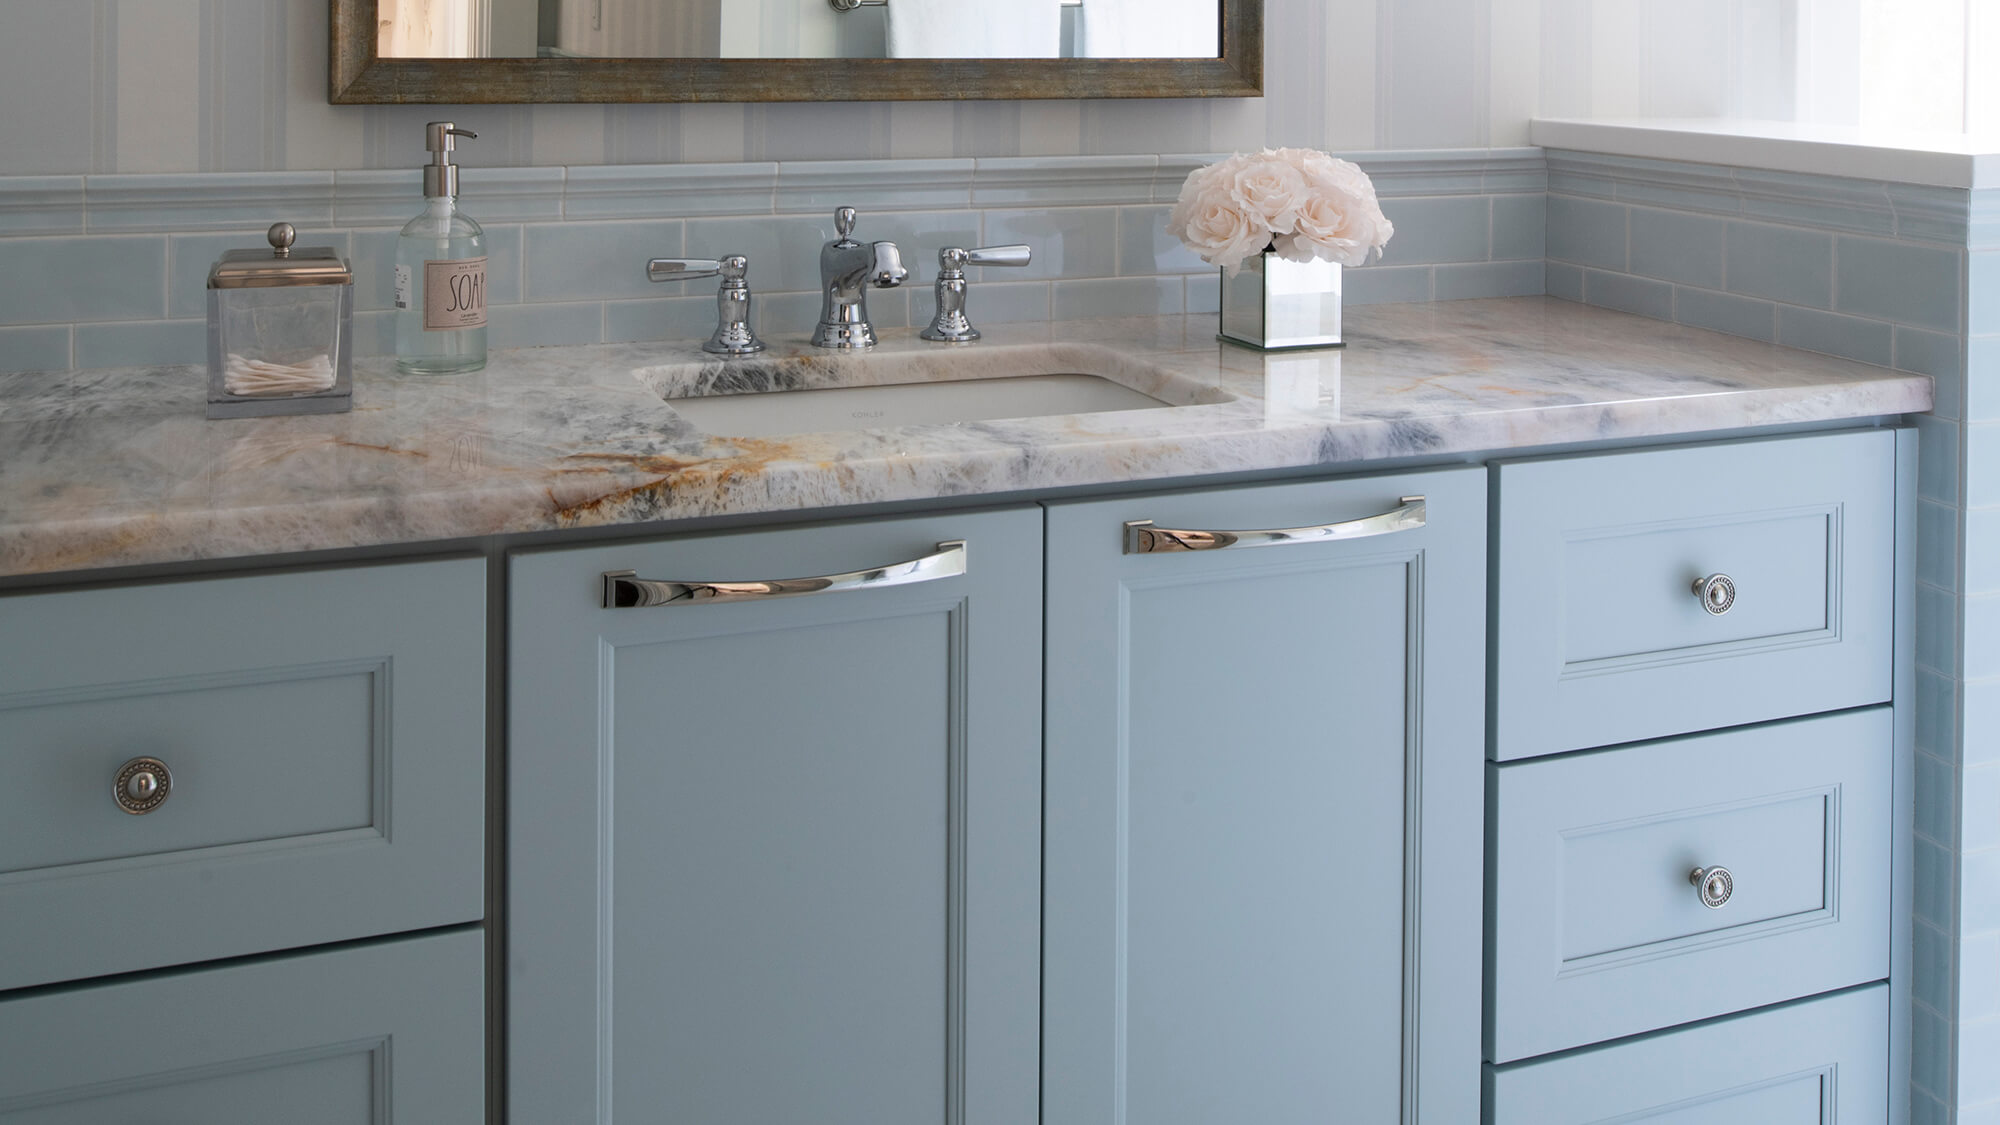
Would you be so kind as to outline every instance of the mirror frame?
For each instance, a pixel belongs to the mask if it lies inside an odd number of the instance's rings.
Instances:
[[[377,57],[377,0],[330,0],[329,103],[338,104],[637,103],[1251,97],[1263,93],[1263,0],[1221,0],[1221,58],[1136,60],[1080,59],[977,60],[811,59],[807,67],[757,59],[386,59]]]

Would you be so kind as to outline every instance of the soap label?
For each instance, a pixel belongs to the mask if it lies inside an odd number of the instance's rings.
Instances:
[[[447,331],[485,326],[487,322],[485,285],[487,257],[469,259],[425,261],[423,328],[427,331]]]
[[[413,307],[413,271],[410,266],[398,264],[394,268],[394,300],[393,307],[397,309],[409,309]]]

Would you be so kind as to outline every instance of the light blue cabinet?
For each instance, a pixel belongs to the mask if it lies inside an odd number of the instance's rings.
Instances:
[[[0,599],[0,990],[478,920],[484,914],[485,564],[465,558],[14,595]],[[155,760],[163,799],[135,814],[113,797],[122,764]]]
[[[1477,1119],[1485,472],[1470,468],[1299,484],[1156,494],[1049,506],[1042,1122],[1046,1125],[1209,1125],[1221,1121],[1463,1124]],[[1296,528],[1391,513],[1423,495],[1426,522],[1362,538],[1185,552],[1128,553],[1127,522],[1148,521],[1164,532]]]
[[[1889,988],[1877,985],[1594,1050],[1575,1052],[1488,1071],[1488,1125],[1812,1125],[1847,1125],[1883,1121],[1890,1093],[1884,1058],[1888,1051]]]
[[[389,1125],[480,1125],[485,1119],[483,1092],[484,961],[482,935],[474,928],[213,967],[0,997],[0,1125]]]
[[[1892,710],[1880,707],[1757,727],[1498,766],[1494,771],[1492,970],[1489,979],[1490,1059],[1509,1061],[1886,978],[1889,974],[1890,818],[1895,740]],[[1727,874],[1706,902],[1690,874],[1719,868]]]
[[[1501,463],[1495,467],[1495,631],[1493,752],[1500,761],[1883,702],[1891,698],[1897,438],[1890,430],[1832,434]],[[1715,601],[1705,607],[1694,583],[1706,579],[1726,581],[1707,587]]]
[[[1041,511],[1027,508],[518,554],[510,568],[509,1117],[518,1122],[873,1125],[1022,1125],[1036,1120],[1040,841]],[[605,608],[605,573],[681,582],[660,606]],[[845,590],[764,581],[870,571],[878,578],[915,577],[909,584]],[[734,603],[695,583],[744,582]],[[775,599],[749,590],[818,590]],[[932,558],[932,572],[890,565]]]
[[[1500,463],[1494,468],[1494,569],[1487,1000],[1490,1123],[1550,1125],[1621,1122],[1908,1122],[1913,771],[1914,434],[1865,430]]]
[[[0,1123],[7,1125],[376,1125],[391,1121],[475,1125],[485,1120],[485,934],[471,926],[485,916],[485,562],[475,557],[15,594],[0,599]]]

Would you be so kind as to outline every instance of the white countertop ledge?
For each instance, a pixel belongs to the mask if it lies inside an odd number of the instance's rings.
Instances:
[[[1877,131],[1852,127],[1735,119],[1536,119],[1531,126],[1535,146],[1655,159],[1686,161],[1964,189],[2000,188],[2000,137]]]
[[[986,339],[964,347],[925,344],[908,328],[884,332],[881,347],[863,360],[810,348],[802,334],[769,335],[770,352],[746,362],[705,357],[694,340],[495,351],[485,371],[455,376],[400,376],[386,357],[357,363],[351,414],[207,421],[202,368],[162,367],[0,376],[0,576],[425,543],[498,535],[816,510],[895,502],[966,500],[1285,469],[1351,470],[1386,461],[1449,461],[1541,447],[1795,425],[1923,412],[1933,403],[1930,379],[1538,296],[1349,309],[1347,348],[1267,355],[1216,341],[1213,314],[985,327]],[[902,383],[1024,373],[1037,366],[1099,373],[1181,407],[737,438],[702,433],[660,397],[834,385],[868,378]]]

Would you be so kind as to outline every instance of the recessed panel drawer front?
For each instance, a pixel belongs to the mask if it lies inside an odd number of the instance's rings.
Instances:
[[[33,594],[0,599],[0,946],[0,988],[47,983],[475,920],[483,914],[484,565],[468,559]]]
[[[1877,709],[1494,768],[1492,967],[1488,1011],[1490,1060],[1506,1062],[1884,978],[1888,975],[1892,710]]]
[[[483,938],[473,929],[0,1000],[0,1125],[380,1125],[389,1121],[449,1125],[483,1123]]]
[[[1496,467],[1499,496],[1493,752],[1502,761],[1887,701],[1890,693],[1895,435],[1887,430],[1678,449],[1509,463]]]
[[[1889,1120],[1888,1061],[1888,988],[1878,985],[1740,1016],[1667,1034],[1549,1059],[1487,1069],[1488,1125],[1842,1125]]]

